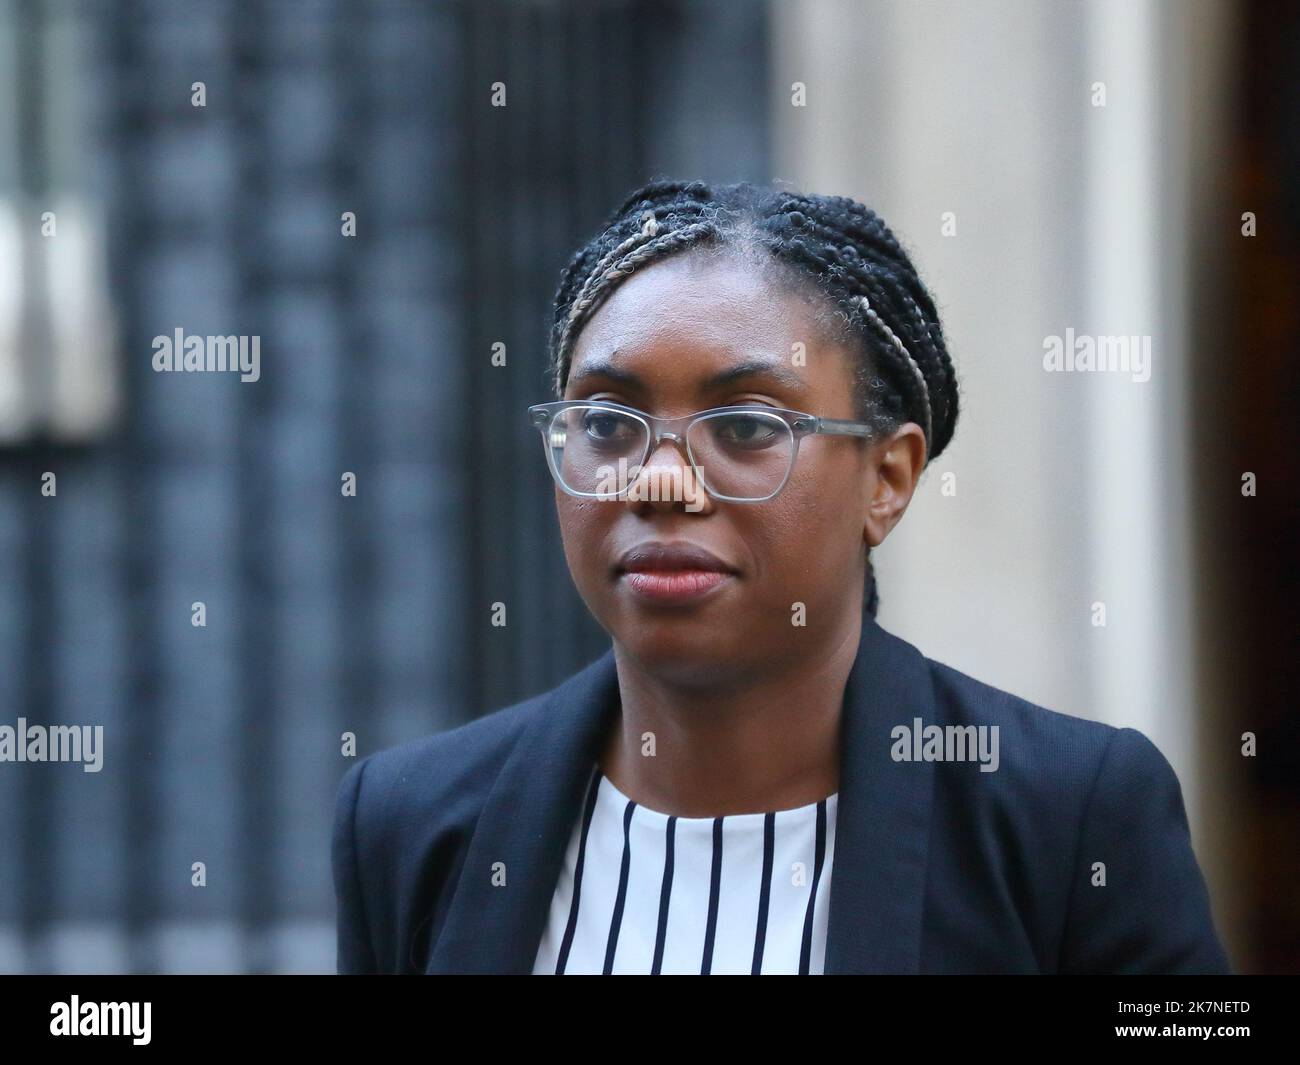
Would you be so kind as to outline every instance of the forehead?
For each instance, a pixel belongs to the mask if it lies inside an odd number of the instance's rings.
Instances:
[[[679,377],[692,368],[715,370],[746,363],[767,362],[791,368],[794,345],[801,343],[809,350],[826,344],[825,307],[806,286],[795,284],[783,271],[726,254],[701,254],[697,252],[670,257],[636,272],[620,283],[581,330],[575,342],[568,379],[573,382],[599,369],[621,369],[649,378],[658,370]]]

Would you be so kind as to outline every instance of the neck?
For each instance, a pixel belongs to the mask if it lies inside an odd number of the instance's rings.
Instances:
[[[614,641],[621,706],[600,758],[601,770],[625,795],[654,810],[685,817],[707,817],[788,809],[816,802],[839,789],[840,725],[845,687],[858,650],[863,619],[858,614],[830,640],[820,641],[817,655],[797,654],[765,671],[755,669],[711,687],[683,687],[647,671],[623,645]]]

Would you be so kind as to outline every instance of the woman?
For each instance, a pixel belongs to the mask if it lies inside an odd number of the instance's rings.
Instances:
[[[922,472],[954,436],[958,387],[933,301],[897,240],[875,214],[852,200],[743,185],[656,182],[634,192],[562,273],[550,346],[559,400],[529,409],[553,476],[566,560],[583,599],[613,640],[606,654],[553,690],[445,733],[370,756],[348,771],[340,788],[333,849],[341,972],[696,973],[995,972],[1227,972],[1173,771],[1143,734],[1051,712],[930,660],[877,625],[870,553],[902,519]]]

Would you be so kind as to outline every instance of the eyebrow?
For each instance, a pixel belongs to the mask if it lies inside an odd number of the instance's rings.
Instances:
[[[755,358],[745,360],[714,375],[704,382],[705,388],[715,388],[749,376],[765,376],[793,388],[803,388],[805,383],[802,377],[779,361]],[[608,360],[599,360],[587,364],[569,380],[575,384],[591,377],[602,376],[634,388],[645,389],[644,383],[638,375],[618,367]]]

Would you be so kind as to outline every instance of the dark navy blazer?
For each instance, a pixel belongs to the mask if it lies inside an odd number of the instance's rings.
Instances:
[[[826,973],[1227,973],[1230,966],[1213,924],[1205,883],[1193,852],[1179,782],[1167,760],[1142,733],[1046,710],[933,661],[867,617],[846,688],[841,733],[841,769],[825,966]],[[339,788],[332,843],[333,876],[338,906],[338,971],[345,973],[530,973],[589,774],[619,704],[613,646],[601,657],[548,692],[456,728],[370,755],[348,769]],[[977,761],[895,761],[892,728],[922,724],[999,726],[999,766],[983,773]],[[1104,863],[1105,886],[1094,886],[1094,863]]]

